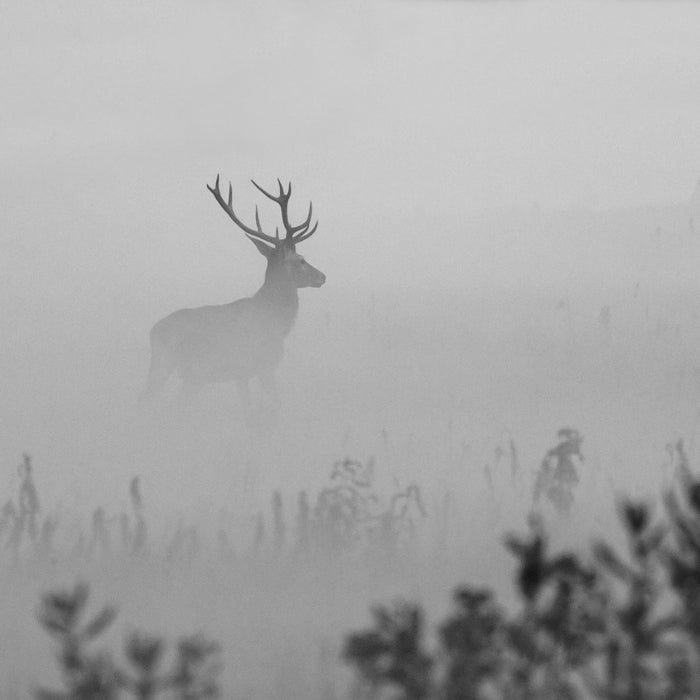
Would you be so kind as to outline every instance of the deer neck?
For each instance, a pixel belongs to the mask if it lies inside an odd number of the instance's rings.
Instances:
[[[264,284],[253,297],[254,302],[279,323],[280,330],[286,335],[293,325],[298,311],[298,293],[296,285],[286,272],[281,265],[277,265],[273,263],[268,263]]]

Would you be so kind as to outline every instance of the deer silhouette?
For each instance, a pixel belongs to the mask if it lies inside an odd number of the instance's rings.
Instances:
[[[277,180],[279,191],[277,195],[269,193],[252,180],[252,184],[265,196],[279,206],[285,234],[281,239],[277,227],[274,236],[263,233],[257,207],[255,211],[255,229],[243,223],[234,211],[232,187],[230,183],[227,202],[221,195],[218,174],[214,187],[206,186],[223,210],[253,243],[267,261],[264,283],[254,295],[225,304],[181,309],[170,314],[156,323],[150,331],[151,361],[146,385],[141,395],[141,400],[153,397],[174,373],[181,378],[180,400],[187,403],[208,383],[236,381],[244,408],[251,408],[250,381],[256,376],[271,399],[276,399],[275,371],[283,357],[285,339],[295,323],[299,305],[298,288],[321,287],[327,278],[296,252],[296,246],[313,235],[317,230],[318,222],[311,224],[313,207],[311,201],[305,221],[297,225],[290,224],[288,208],[292,190],[290,182],[286,188]]]

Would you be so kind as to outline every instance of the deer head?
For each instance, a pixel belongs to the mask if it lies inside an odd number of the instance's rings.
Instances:
[[[275,196],[265,190],[252,180],[252,184],[266,197],[280,206],[282,222],[285,230],[285,236],[280,238],[278,226],[274,236],[264,233],[261,226],[257,204],[255,210],[255,220],[256,228],[249,227],[238,217],[233,208],[232,186],[229,181],[228,201],[224,200],[219,187],[219,174],[213,187],[207,185],[207,189],[213,194],[216,200],[229,217],[246,235],[254,244],[258,250],[268,261],[266,279],[282,279],[296,288],[322,286],[326,279],[324,274],[312,266],[300,255],[296,252],[296,245],[312,236],[318,228],[318,221],[312,225],[312,203],[310,202],[306,219],[298,225],[292,225],[289,220],[288,205],[292,190],[290,181],[286,190],[278,178],[279,193]]]

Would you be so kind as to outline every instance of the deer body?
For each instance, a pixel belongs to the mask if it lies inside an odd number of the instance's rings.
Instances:
[[[274,393],[274,373],[283,356],[284,341],[294,324],[299,306],[298,287],[320,287],[325,281],[325,276],[306,262],[295,250],[295,244],[313,234],[317,226],[310,229],[311,207],[306,222],[296,227],[290,226],[287,216],[287,205],[292,186],[285,192],[280,182],[280,194],[275,197],[262,190],[264,194],[281,205],[283,222],[288,231],[286,239],[268,236],[262,232],[256,210],[257,229],[250,229],[239,221],[231,206],[231,188],[227,205],[220,196],[218,176],[215,188],[209,188],[226,212],[253,242],[268,261],[264,283],[255,295],[226,304],[178,310],[157,322],[150,332],[152,356],[148,379],[141,398],[148,398],[158,392],[172,374],[178,374],[182,381],[181,399],[191,399],[203,386],[210,383],[236,381],[245,405],[250,401],[249,381],[256,376],[270,393]]]

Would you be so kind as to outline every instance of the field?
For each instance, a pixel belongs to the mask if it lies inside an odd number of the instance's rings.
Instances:
[[[575,427],[583,435],[581,478],[572,515],[564,520],[545,508],[545,519],[557,545],[584,551],[592,536],[611,533],[617,495],[654,499],[673,477],[675,440],[683,438],[692,464],[697,458],[700,302],[686,263],[698,251],[685,206],[618,215],[627,228],[615,230],[613,214],[571,214],[526,225],[560,229],[564,247],[583,251],[561,282],[543,290],[521,279],[470,292],[349,294],[330,288],[307,294],[281,370],[281,404],[276,414],[258,394],[260,421],[250,426],[242,419],[233,386],[208,388],[191,406],[179,411],[170,392],[150,408],[137,408],[135,401],[146,367],[145,320],[152,315],[122,302],[111,317],[94,318],[96,330],[77,345],[57,327],[52,333],[53,353],[47,356],[38,327],[27,327],[35,342],[14,345],[16,365],[27,369],[6,380],[14,409],[5,425],[2,481],[6,498],[16,503],[23,469],[15,469],[23,450],[31,451],[41,519],[55,524],[52,549],[39,556],[27,540],[14,552],[5,535],[0,590],[2,697],[24,697],[32,688],[57,682],[52,644],[35,620],[41,592],[88,581],[93,607],[114,601],[121,614],[106,640],[117,647],[128,630],[142,629],[172,638],[197,630],[222,644],[224,698],[344,697],[351,675],[338,656],[346,633],[367,624],[370,604],[402,597],[421,602],[432,620],[444,616],[452,587],[467,582],[490,585],[507,601],[513,599],[512,558],[500,545],[506,532],[525,530],[535,472],[561,427]],[[424,512],[412,500],[396,541],[368,539],[299,557],[298,496],[304,490],[312,506],[331,479],[334,464],[347,458],[373,467],[371,511],[385,513],[394,495],[416,484]],[[606,285],[582,285],[581,277],[607,274],[595,264],[604,259],[607,245],[616,256],[629,249],[630,267]],[[143,547],[131,555],[123,532],[133,532],[142,516],[148,532]],[[143,505],[134,509],[128,482],[137,475]],[[282,496],[276,535],[272,504],[275,490]],[[587,251],[579,230],[583,220],[596,251]]]
[[[488,696],[518,700],[540,698],[532,683],[570,671],[570,650],[588,643],[546,604],[571,612],[574,597],[593,605],[600,572],[615,580],[593,651],[574,649],[586,663],[611,669],[599,695],[607,700],[685,700],[700,696],[700,635],[700,500],[695,476],[700,460],[700,43],[700,3],[596,0],[461,1],[417,0],[234,0],[0,2],[0,300],[0,699],[115,700],[107,693],[35,694],[36,688],[58,688],[86,669],[113,673],[103,649],[124,665],[124,643],[147,666],[158,644],[133,632],[163,636],[170,673],[157,687],[189,700],[185,660],[219,658],[221,697],[248,700],[357,700],[364,680],[374,700],[462,700],[476,696],[474,678],[492,663],[523,692]],[[179,405],[174,383],[148,404],[138,404],[149,362],[149,330],[174,310],[227,303],[254,294],[265,278],[262,254],[290,276],[265,287],[287,295],[273,318],[287,318],[299,281],[325,285],[299,289],[299,313],[282,351],[274,342],[278,324],[254,314],[251,332],[237,335],[227,323],[198,326],[191,345],[226,366],[243,334],[255,351],[281,356],[277,400],[254,385],[252,410],[246,410],[231,384],[208,385],[188,406]],[[568,515],[536,498],[543,470],[579,475]],[[400,637],[402,684],[388,688],[381,624]],[[72,615],[83,604],[91,615],[113,604],[119,614],[96,618],[87,664]],[[674,675],[690,685],[673,695],[637,693],[641,681]],[[445,642],[445,616],[457,623],[457,647],[477,628],[496,627],[465,654]],[[449,692],[427,692],[425,680],[436,667],[464,672]],[[218,179],[254,243],[210,195]],[[249,178],[270,192],[295,187],[288,211],[263,196]],[[109,678],[146,700],[154,688],[115,673]],[[303,222],[311,200],[318,231],[300,226],[295,250],[290,222]],[[660,600],[686,618],[648,620]],[[631,561],[634,572],[593,540],[602,537]],[[213,648],[176,641],[194,633],[219,645]],[[485,590],[456,588],[486,586],[503,606],[494,618]],[[425,616],[425,638],[416,643],[419,611]],[[551,540],[546,562],[540,524]],[[377,609],[401,598],[408,607]],[[272,238],[280,224],[291,239]]]

